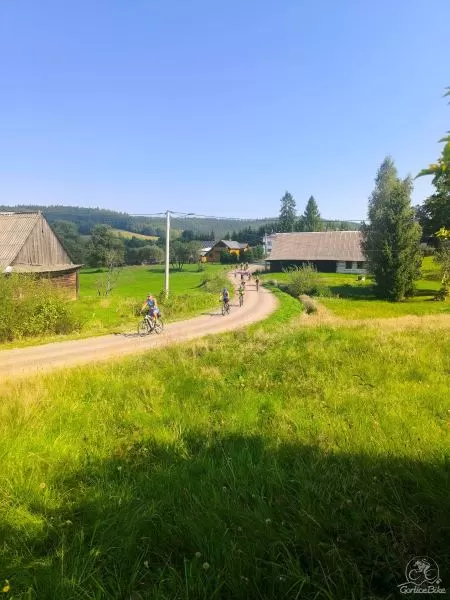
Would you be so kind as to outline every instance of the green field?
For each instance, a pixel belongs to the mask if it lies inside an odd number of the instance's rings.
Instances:
[[[99,367],[81,368],[10,384],[2,390],[0,405],[1,465],[0,506],[0,573],[11,589],[5,597],[17,600],[186,599],[395,599],[411,556],[430,555],[440,566],[443,585],[450,582],[449,420],[450,340],[448,329],[408,328],[394,332],[338,326],[302,328],[299,302],[277,291],[282,310],[249,330],[205,339]]]
[[[99,277],[104,277],[104,273],[96,269],[86,269],[80,273],[80,297],[75,306],[75,310],[84,323],[83,332],[95,333],[122,330],[136,325],[135,309],[144,303],[148,293],[158,296],[164,287],[164,269],[161,265],[151,266],[124,267],[121,271],[118,278],[116,287],[108,297],[98,297],[98,283]],[[204,271],[198,271],[198,265],[185,265],[182,271],[170,270],[170,292],[172,297],[183,295],[183,302],[161,308],[167,319],[180,319],[200,313],[204,310],[218,304],[219,300],[218,293],[211,294],[204,291],[200,285],[206,274],[220,273],[225,275],[227,271],[225,267],[218,265],[205,265]]]
[[[120,229],[117,229],[113,228],[113,231],[121,237],[125,238],[130,239],[134,237],[138,239],[151,241],[155,241],[159,239],[158,236],[153,236],[137,233],[132,232]]]
[[[416,296],[403,302],[395,303],[377,299],[374,295],[372,289],[373,283],[370,277],[366,277],[366,281],[359,281],[355,275],[332,273],[319,273],[318,275],[322,284],[330,289],[332,298],[320,298],[320,303],[330,310],[335,316],[347,319],[366,319],[414,315],[421,316],[429,314],[450,314],[450,302],[437,302],[433,300],[434,295],[440,288],[440,284],[438,268],[431,257],[425,257],[423,261],[420,279],[416,283]],[[281,283],[287,282],[289,276],[287,272],[266,274],[261,277],[264,281],[275,280]]]

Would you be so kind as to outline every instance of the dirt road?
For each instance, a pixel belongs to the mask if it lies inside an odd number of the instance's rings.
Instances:
[[[219,304],[216,309],[195,318],[166,325],[162,335],[151,334],[142,338],[135,333],[110,335],[80,340],[58,342],[45,345],[17,349],[0,351],[0,380],[10,377],[25,376],[58,368],[86,364],[141,352],[179,342],[200,337],[209,334],[219,333],[237,329],[262,319],[269,315],[276,307],[277,302],[273,295],[263,288],[256,292],[254,283],[248,283],[243,307],[239,307],[237,294],[232,302],[230,315],[222,316]]]

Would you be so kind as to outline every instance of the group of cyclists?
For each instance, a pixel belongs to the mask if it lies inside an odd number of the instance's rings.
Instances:
[[[156,319],[160,317],[160,311],[158,306],[156,297],[149,293],[140,311],[147,311],[150,318],[152,319]],[[238,288],[239,306],[242,306],[244,302],[245,288],[244,274],[241,272],[241,281]],[[224,307],[229,308],[230,296],[228,288],[223,288],[220,298],[220,302],[223,303]],[[255,282],[256,290],[259,291],[259,277],[256,275]],[[248,279],[251,280],[251,272]]]
[[[245,287],[246,282],[245,282],[243,273],[241,273],[241,281],[239,286],[237,290],[239,299],[239,306],[242,306],[244,302],[244,297],[246,288]],[[221,303],[228,307],[229,305],[230,297],[228,289],[224,288],[222,291],[220,299]],[[255,279],[255,284],[257,292],[259,289],[259,285],[260,281],[258,275],[257,275]],[[251,272],[248,275],[249,282],[251,278]]]

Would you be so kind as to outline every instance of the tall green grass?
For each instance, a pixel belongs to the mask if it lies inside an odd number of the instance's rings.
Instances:
[[[411,555],[428,555],[439,563],[443,584],[448,585],[450,560],[449,445],[449,338],[438,331],[389,332],[325,327],[313,330],[297,328],[294,321],[270,321],[268,325],[178,346],[100,367],[82,368],[15,383],[3,390],[0,406],[0,572],[10,585],[10,599],[234,599],[325,598],[329,600],[395,598]],[[280,295],[285,319],[298,313],[291,301]]]
[[[13,274],[9,277],[0,276],[0,342],[7,342],[28,337],[34,337],[43,335],[68,333],[80,328],[81,324],[75,316],[72,306],[62,291],[54,288],[48,280],[36,278],[30,275]]]

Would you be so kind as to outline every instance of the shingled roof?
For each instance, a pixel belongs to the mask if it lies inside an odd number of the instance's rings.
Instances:
[[[40,217],[40,213],[0,213],[0,267],[6,267],[12,263],[25,243],[28,237],[34,228]]]
[[[288,233],[280,233],[275,236],[270,257],[266,260],[273,261],[327,261],[331,260],[340,261],[366,261],[361,249],[361,232],[357,231],[330,231],[328,232],[310,232]]]
[[[0,268],[2,272],[5,267],[13,267],[15,272],[47,272],[60,271],[78,268],[81,265],[74,265],[58,238],[51,229],[41,213],[35,212],[24,213],[0,212]]]

